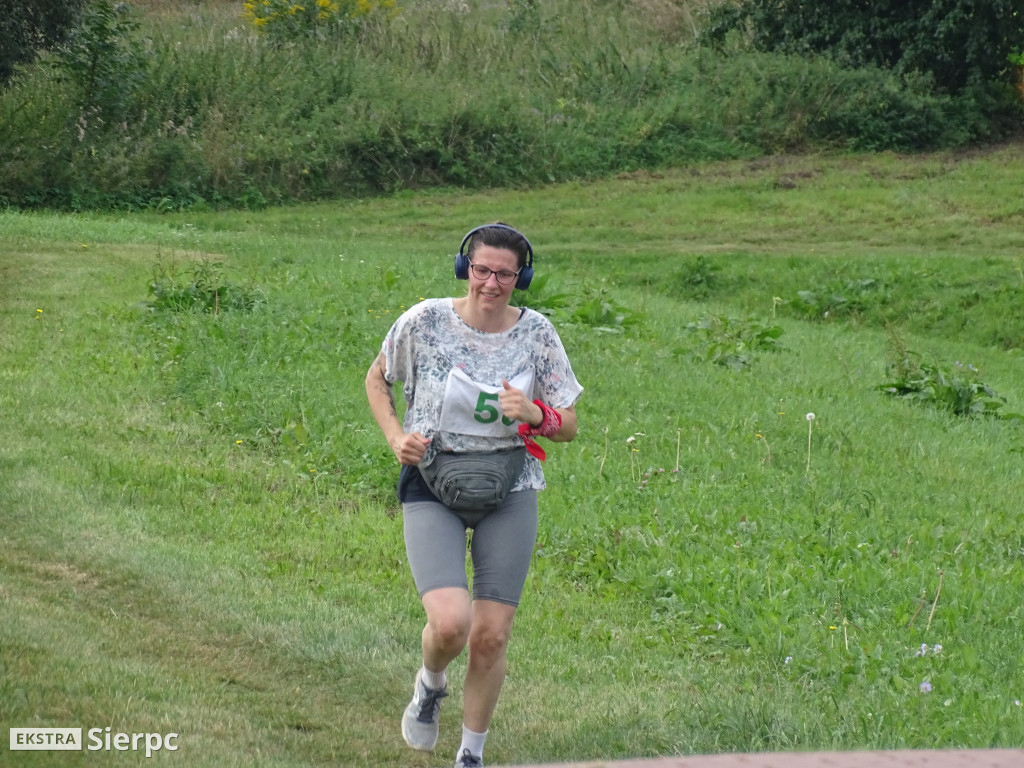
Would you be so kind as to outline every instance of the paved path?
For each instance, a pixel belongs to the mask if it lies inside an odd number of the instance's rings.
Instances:
[[[996,749],[992,750],[910,750],[888,751],[731,754],[664,758],[646,760],[604,761],[543,766],[523,766],[519,768],[1024,768],[1024,749]]]

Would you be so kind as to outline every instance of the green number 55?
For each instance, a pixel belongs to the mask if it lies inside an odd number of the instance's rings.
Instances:
[[[499,398],[498,394],[494,393],[481,392],[477,402],[474,414],[474,419],[480,423],[487,424],[493,423],[500,417],[503,424],[507,426],[511,426],[513,422],[506,417],[502,416],[496,404]]]

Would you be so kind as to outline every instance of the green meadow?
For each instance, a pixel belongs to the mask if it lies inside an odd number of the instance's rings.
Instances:
[[[577,440],[548,448],[539,540],[510,649],[509,675],[487,744],[489,765],[750,751],[1024,746],[1024,535],[1020,523],[1024,470],[1024,206],[1019,189],[1024,147],[1009,145],[984,151],[919,155],[809,156],[730,161],[523,190],[423,192],[262,210],[70,214],[6,211],[0,218],[0,729],[35,726],[179,734],[178,749],[151,759],[187,766],[448,766],[458,744],[463,662],[456,662],[436,754],[408,751],[397,728],[418,662],[421,611],[406,563],[394,485],[399,471],[366,406],[362,379],[393,319],[423,297],[461,294],[451,260],[466,229],[497,218],[524,229],[534,244],[538,278],[516,301],[545,311],[557,325],[584,390]],[[140,752],[6,752],[0,763],[21,766],[145,764]]]

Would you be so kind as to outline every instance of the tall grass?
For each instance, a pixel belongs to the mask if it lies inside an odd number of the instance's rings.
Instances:
[[[1022,746],[1024,687],[1020,625],[1024,543],[1018,523],[1024,441],[1016,418],[959,416],[926,398],[915,404],[883,394],[891,336],[950,370],[969,364],[1005,400],[1005,414],[1022,411],[1019,328],[1008,302],[1020,295],[1021,207],[1012,197],[1021,150],[1012,146],[991,154],[731,162],[602,182],[473,195],[437,192],[245,213],[104,214],[0,213],[0,412],[0,726],[74,726],[181,733],[176,759],[190,765],[435,765],[457,747],[462,661],[455,664],[437,755],[410,754],[396,729],[418,659],[421,612],[405,563],[393,461],[364,405],[363,375],[392,319],[421,297],[459,292],[450,272],[453,249],[468,226],[499,216],[526,229],[537,249],[537,281],[520,299],[553,314],[585,390],[578,440],[549,452],[539,543],[511,646],[510,673],[487,748],[492,764],[759,750]],[[744,354],[746,365],[715,364],[714,343]],[[24,752],[17,764],[51,765],[52,754]],[[831,295],[849,282],[863,289],[840,302]],[[756,343],[771,327],[781,330],[772,346]]]
[[[829,61],[750,53],[739,42],[719,52],[698,45],[704,2],[466,3],[421,0],[404,4],[398,14],[373,17],[356,32],[324,40],[273,41],[245,24],[236,3],[141,4],[133,58],[142,82],[125,79],[109,104],[82,103],[83,94],[55,75],[53,55],[30,69],[0,96],[0,203],[20,207],[177,209],[198,206],[242,206],[257,209],[267,203],[345,197],[431,187],[487,188],[600,178],[614,173],[781,152],[858,149],[913,150],[957,146],[1002,135],[992,115],[1019,113],[1012,105],[935,95],[927,82],[869,70],[848,71]]]

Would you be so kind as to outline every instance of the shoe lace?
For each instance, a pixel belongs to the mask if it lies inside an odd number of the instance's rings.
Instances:
[[[457,765],[463,768],[483,768],[483,764],[482,759],[472,754],[468,748],[465,748],[458,760]]]
[[[443,688],[435,689],[430,689],[423,685],[423,695],[419,702],[420,710],[417,718],[420,722],[429,723],[433,722],[440,708],[440,700],[448,696],[447,690]]]

